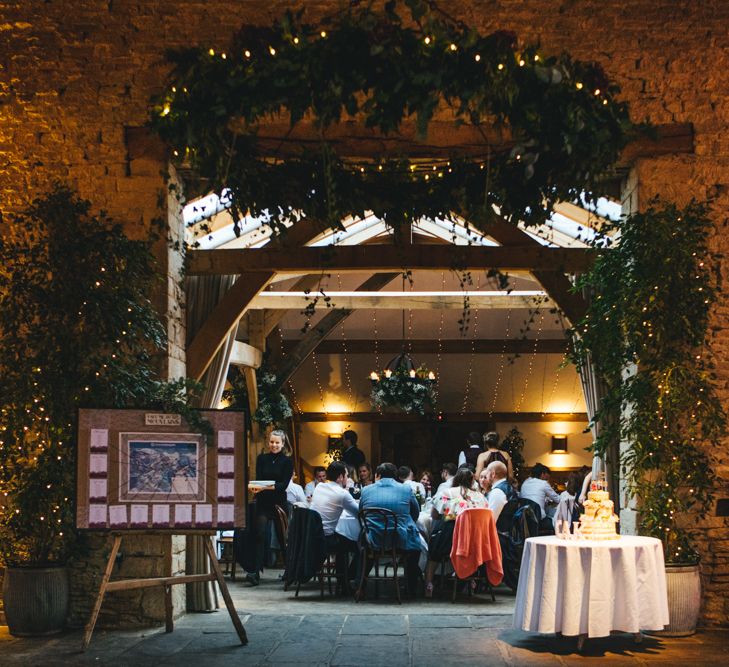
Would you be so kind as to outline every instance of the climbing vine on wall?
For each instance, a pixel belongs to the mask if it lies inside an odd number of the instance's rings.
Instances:
[[[586,318],[572,330],[574,345],[573,361],[580,366],[591,357],[608,390],[596,418],[601,424],[601,434],[594,446],[599,455],[618,442],[628,443],[621,460],[625,479],[638,501],[640,532],[663,539],[667,561],[683,562],[697,559],[692,537],[696,518],[705,516],[713,501],[714,475],[712,450],[725,432],[725,415],[715,389],[708,335],[709,315],[720,286],[719,257],[709,249],[709,235],[712,228],[705,205],[693,203],[685,208],[657,201],[645,211],[609,224],[604,230],[609,236],[619,231],[619,242],[599,257],[594,266],[578,283],[594,294]]]

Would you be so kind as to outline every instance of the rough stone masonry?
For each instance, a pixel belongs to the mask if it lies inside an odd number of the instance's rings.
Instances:
[[[130,236],[146,236],[154,218],[163,217],[173,236],[180,233],[179,207],[175,198],[167,195],[162,173],[167,167],[164,154],[131,155],[125,138],[146,121],[150,97],[163,89],[166,71],[164,49],[197,44],[223,49],[234,30],[244,23],[268,24],[294,5],[305,6],[310,20],[345,6],[345,1],[285,2],[278,0],[231,2],[220,0],[46,0],[0,0],[0,206],[4,211],[21,207],[56,179],[67,183],[125,225]],[[714,249],[726,253],[729,241],[723,232],[729,207],[729,56],[729,4],[724,0],[497,0],[486,2],[449,0],[447,11],[486,34],[497,29],[514,30],[522,40],[539,41],[546,52],[569,51],[575,58],[597,60],[620,85],[636,121],[649,120],[654,123],[692,123],[695,130],[695,153],[638,160],[625,182],[624,199],[632,209],[658,194],[680,203],[712,198],[716,229]],[[705,596],[703,619],[706,624],[729,623],[729,528],[725,518],[711,517],[703,522],[702,567]],[[184,370],[184,326],[179,278],[180,259],[162,240],[157,251],[168,274],[168,286],[159,297],[160,311],[167,314],[170,338],[166,372],[173,378]],[[715,312],[712,326],[720,395],[729,401],[729,294],[725,293]],[[125,624],[159,621],[160,603],[135,601],[123,606]],[[88,604],[90,567],[75,579],[75,618],[79,620]],[[721,497],[729,497],[729,441],[717,453]],[[150,573],[159,567],[154,558],[133,567]],[[98,569],[104,548],[90,565]]]

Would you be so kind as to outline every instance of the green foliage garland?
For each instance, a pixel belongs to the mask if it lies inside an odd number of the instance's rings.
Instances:
[[[293,413],[291,406],[287,398],[280,390],[276,375],[261,368],[257,374],[258,406],[251,418],[262,427],[284,427],[288,419],[292,417]],[[232,405],[248,411],[248,393],[243,373],[237,373],[231,379],[232,387],[224,396],[232,401]]]
[[[388,2],[380,13],[368,3],[353,3],[344,11],[318,25],[304,24],[301,14],[288,14],[270,28],[244,26],[225,53],[200,47],[168,53],[173,66],[169,89],[155,101],[150,125],[172,146],[175,160],[194,169],[212,189],[230,200],[235,220],[243,213],[270,215],[270,225],[280,230],[284,220],[308,216],[336,228],[347,215],[361,216],[369,209],[394,228],[422,217],[450,217],[455,210],[482,227],[497,206],[504,217],[538,225],[548,217],[555,200],[575,200],[582,192],[592,192],[596,177],[613,166],[632,129],[625,104],[616,100],[618,89],[597,64],[544,54],[537,45],[519,45],[515,34],[503,31],[483,36],[470,27],[445,17],[430,1]],[[335,125],[354,118],[385,135],[396,135],[407,119],[414,119],[422,137],[437,112],[476,128],[483,138],[480,154],[425,162],[407,154],[389,155],[367,162],[354,162],[338,152],[337,142],[328,138]],[[280,114],[293,130],[304,118],[319,130],[319,138],[306,142],[281,141],[274,151],[256,136],[260,126]],[[489,140],[485,128],[499,128],[507,142]]]
[[[6,232],[0,240],[0,495],[0,564],[62,562],[78,544],[74,512],[77,408],[82,407],[150,407],[190,414],[186,400],[187,382],[164,383],[157,378],[155,356],[165,348],[165,332],[148,296],[155,273],[148,243],[128,239],[119,224],[114,224],[104,215],[91,215],[89,202],[80,200],[66,187],[58,186],[53,192],[35,201],[25,212],[5,217]]]
[[[607,395],[598,412],[602,432],[594,447],[599,454],[621,441],[630,443],[621,461],[630,492],[638,498],[640,532],[663,539],[667,561],[688,562],[697,559],[690,528],[711,507],[714,478],[712,448],[725,433],[725,415],[714,388],[707,334],[710,309],[715,302],[719,286],[718,257],[708,249],[708,236],[712,227],[704,205],[693,203],[681,211],[675,205],[656,202],[647,210],[611,224],[606,233],[620,231],[619,243],[601,256],[578,285],[595,293],[586,318],[573,330],[575,347],[573,360],[579,365],[590,355],[607,385]]]

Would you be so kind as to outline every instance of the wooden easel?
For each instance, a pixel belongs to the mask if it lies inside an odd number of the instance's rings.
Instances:
[[[168,633],[174,630],[172,595],[171,587],[174,585],[201,582],[217,582],[221,591],[227,609],[242,645],[246,645],[248,640],[244,627],[235,609],[216,556],[212,539],[216,532],[209,531],[185,531],[174,534],[203,536],[212,572],[205,574],[199,574],[110,581],[110,579],[123,536],[137,533],[113,533],[114,541],[90,619],[85,628],[81,650],[85,651],[89,644],[105,594],[109,592],[121,590],[131,590],[159,586],[163,586],[165,595],[165,629]]]

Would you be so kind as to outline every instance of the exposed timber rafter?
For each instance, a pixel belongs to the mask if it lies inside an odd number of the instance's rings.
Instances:
[[[499,269],[504,271],[523,270],[531,271],[540,270],[574,273],[583,272],[590,267],[598,252],[592,249],[580,248],[552,248],[530,243],[530,239],[521,245],[482,247],[436,245],[368,245],[337,247],[328,246],[300,248],[294,254],[286,249],[272,248],[229,250],[193,250],[188,253],[187,273],[191,275],[236,274],[256,273],[266,270],[281,273],[295,273],[331,270],[339,272],[386,271],[396,267],[414,270],[468,270]]]
[[[274,277],[274,272],[269,269],[248,274],[242,279],[237,280],[214,309],[188,346],[186,355],[188,376],[198,380],[200,379],[230,332],[237,324],[250,302]],[[324,225],[319,221],[309,218],[298,222],[283,235],[271,241],[273,247],[293,248],[303,245],[320,234]]]
[[[474,352],[478,354],[562,354],[567,351],[568,343],[567,339],[529,339],[525,338],[511,339],[462,339],[444,339],[440,341],[433,339],[416,339],[407,341],[407,348],[413,354],[470,354]],[[365,354],[371,355],[374,349],[373,340],[353,339],[348,338],[346,342],[334,339],[322,340],[316,348],[317,353],[322,354]],[[403,343],[401,339],[378,339],[377,344],[378,353],[393,354],[401,352]],[[284,354],[290,354],[298,344],[299,340],[284,340],[283,348]]]
[[[354,311],[343,309],[330,312],[308,331],[292,350],[282,359],[282,363],[273,371],[276,376],[278,386],[283,387],[303,362],[332,331]],[[375,291],[383,288],[400,274],[396,273],[382,273],[371,276],[358,287],[357,291]]]

